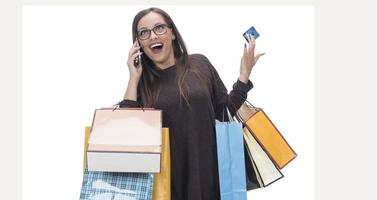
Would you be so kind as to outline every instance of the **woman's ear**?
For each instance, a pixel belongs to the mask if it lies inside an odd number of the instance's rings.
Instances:
[[[175,40],[176,36],[175,38],[175,34],[172,34],[172,40]]]

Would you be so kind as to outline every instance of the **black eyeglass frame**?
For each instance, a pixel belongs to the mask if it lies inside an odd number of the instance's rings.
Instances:
[[[173,29],[172,28],[172,26],[168,24],[158,24],[156,25],[151,29],[145,28],[144,28],[140,30],[137,31],[137,38],[140,40],[145,40],[150,38],[151,36],[151,31],[152,31],[157,35],[162,35],[166,33],[167,31],[166,27],[167,28]],[[158,33],[154,30],[158,27],[161,27],[162,25],[165,29],[166,30],[162,33]],[[147,31],[148,34],[146,35],[149,37],[144,38],[140,38],[142,30],[143,31]]]

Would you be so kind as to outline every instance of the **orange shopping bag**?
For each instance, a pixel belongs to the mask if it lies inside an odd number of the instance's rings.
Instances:
[[[297,155],[273,123],[266,114],[261,108],[257,108],[251,105],[244,103],[241,107],[237,114],[240,119],[248,129],[270,158],[279,169],[281,169],[294,159]]]

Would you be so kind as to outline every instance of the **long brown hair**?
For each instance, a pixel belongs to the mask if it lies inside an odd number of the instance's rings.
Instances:
[[[134,43],[137,39],[137,25],[140,19],[144,16],[151,12],[154,12],[161,15],[164,19],[166,23],[170,26],[175,37],[172,44],[174,53],[175,63],[177,66],[176,82],[179,89],[180,97],[183,97],[187,104],[189,105],[188,98],[188,90],[187,86],[184,82],[186,76],[189,70],[190,66],[187,49],[181,36],[176,26],[170,16],[164,11],[156,7],[152,7],[147,9],[141,10],[134,18],[132,26],[132,40]],[[138,86],[138,96],[145,107],[153,107],[158,98],[160,91],[160,87],[159,74],[152,60],[144,53],[142,57],[141,63],[143,67],[143,71]]]

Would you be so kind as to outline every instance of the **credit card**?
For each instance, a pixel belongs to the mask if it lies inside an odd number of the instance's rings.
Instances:
[[[245,33],[243,33],[244,38],[248,41],[247,34],[251,34],[251,36],[255,39],[257,39],[259,36],[259,34],[254,27],[255,26],[251,26]]]

